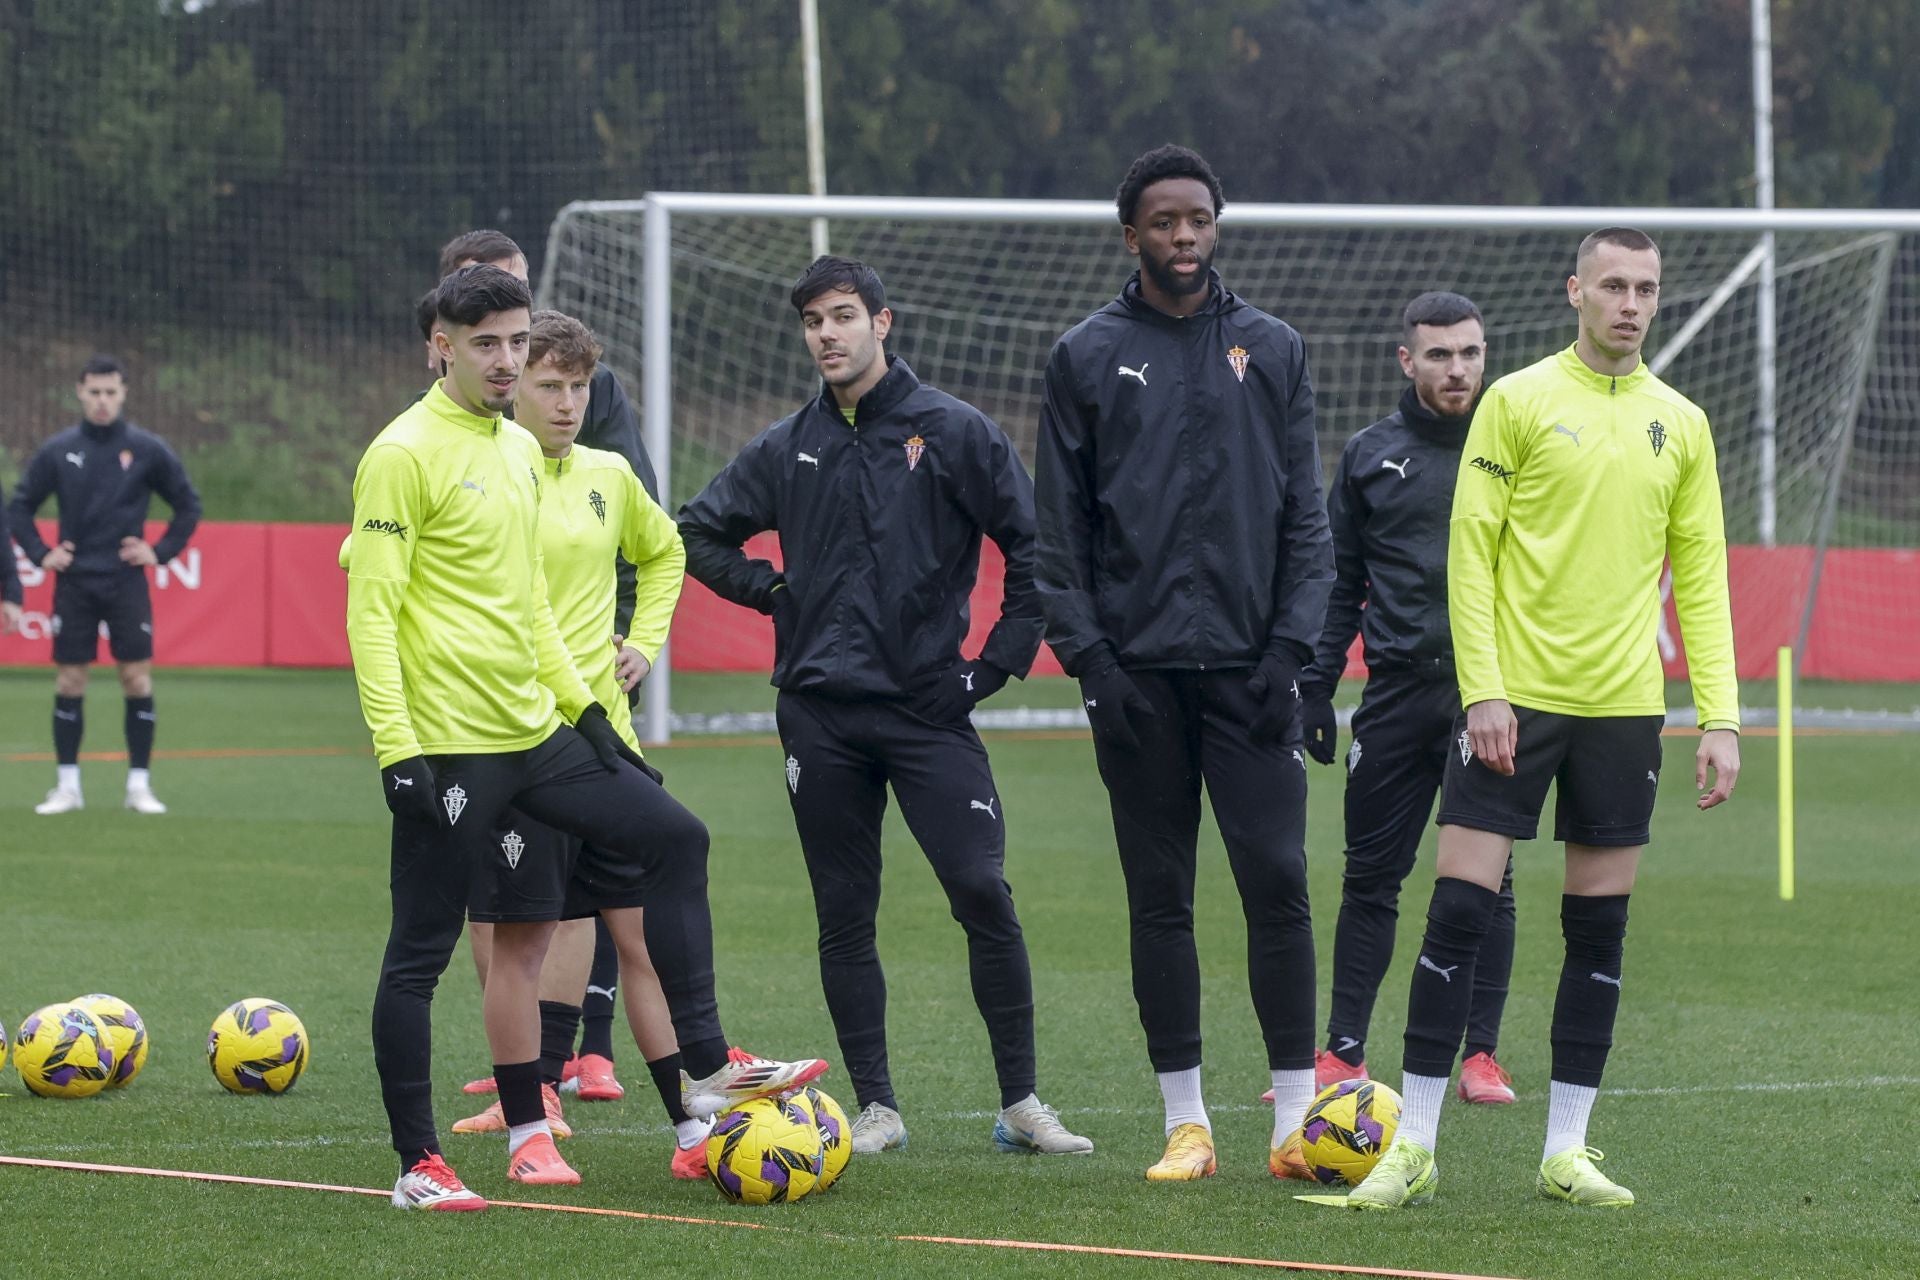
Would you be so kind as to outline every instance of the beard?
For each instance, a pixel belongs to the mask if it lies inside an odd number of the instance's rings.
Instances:
[[[1186,297],[1209,288],[1213,254],[1198,255],[1199,269],[1190,276],[1177,275],[1173,269],[1174,254],[1164,259],[1156,259],[1143,252],[1141,256],[1142,270],[1160,291],[1171,297]]]

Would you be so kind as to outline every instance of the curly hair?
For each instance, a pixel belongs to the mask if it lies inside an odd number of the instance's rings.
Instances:
[[[1166,144],[1142,154],[1129,167],[1116,192],[1116,204],[1120,223],[1131,227],[1142,194],[1147,187],[1163,180],[1181,178],[1197,180],[1206,186],[1211,196],[1216,218],[1224,207],[1223,191],[1220,183],[1207,161],[1193,150],[1174,144]]]

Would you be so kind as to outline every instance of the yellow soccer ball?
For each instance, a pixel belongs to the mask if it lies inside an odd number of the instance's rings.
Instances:
[[[1391,1088],[1370,1080],[1352,1079],[1332,1084],[1318,1094],[1306,1113],[1302,1134],[1304,1157],[1309,1168],[1320,1183],[1357,1185],[1369,1174],[1396,1132],[1403,1100]]]
[[[805,1108],[813,1118],[822,1141],[822,1163],[814,1191],[824,1191],[835,1183],[849,1162],[852,1152],[850,1126],[844,1111],[836,1101],[819,1089],[809,1086],[795,1093],[791,1100]]]
[[[307,1067],[310,1043],[302,1021],[287,1006],[268,999],[255,997],[234,1002],[215,1019],[208,1038],[207,1053],[212,1072],[223,1087],[237,1094],[281,1094],[292,1088]]]
[[[21,1023],[14,1051],[15,1064],[27,1088],[42,1097],[81,1098],[98,1094],[106,1088],[114,1066],[113,1052],[105,1033],[92,1014],[72,1003],[57,1003],[35,1011]]]
[[[791,1099],[759,1098],[746,1102],[718,1115],[708,1140],[706,1154],[710,1181],[730,1200],[751,1205],[791,1202],[803,1197],[816,1187],[822,1165],[821,1133],[810,1110]]]
[[[143,1022],[132,1006],[112,995],[97,993],[76,998],[72,1003],[92,1014],[102,1029],[113,1052],[114,1067],[106,1085],[110,1089],[125,1088],[140,1073],[146,1062],[149,1045],[147,1032]]]

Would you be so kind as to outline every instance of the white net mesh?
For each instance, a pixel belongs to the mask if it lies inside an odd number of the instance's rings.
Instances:
[[[1920,482],[1920,247],[1883,232],[1781,232],[1777,238],[1778,356],[1773,543],[1762,545],[1762,435],[1757,426],[1755,234],[1743,230],[1664,233],[1663,307],[1649,353],[1668,381],[1709,412],[1719,445],[1730,542],[1736,544],[1736,598],[1743,673],[1770,676],[1774,648],[1797,637],[1830,499],[1833,549],[1821,559],[1822,591],[1802,675],[1858,680],[1920,680],[1910,635],[1920,620]],[[1308,341],[1328,474],[1347,438],[1393,408],[1404,382],[1394,356],[1404,304],[1427,289],[1454,289],[1475,299],[1487,316],[1490,379],[1566,345],[1574,329],[1563,289],[1579,234],[1560,229],[1464,230],[1276,227],[1229,209],[1216,264],[1231,290],[1298,327]],[[888,346],[921,376],[993,414],[1031,462],[1045,358],[1059,334],[1113,297],[1131,267],[1115,224],[1022,222],[1012,217],[989,221],[831,220],[832,250],[869,261],[884,279],[897,320]],[[757,431],[795,407],[817,386],[786,293],[811,254],[806,218],[674,213],[672,224],[672,501],[687,499]],[[564,213],[555,228],[544,301],[591,323],[636,399],[641,393],[641,209]],[[753,619],[741,617],[711,632],[676,630],[678,653],[725,654]],[[1711,313],[1682,344],[1679,335],[1704,308]]]

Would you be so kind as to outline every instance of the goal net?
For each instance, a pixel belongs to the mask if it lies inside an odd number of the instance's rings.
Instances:
[[[1797,646],[1803,723],[1818,723],[1822,712],[1920,721],[1920,622],[1920,228],[1886,217],[1629,210],[1418,209],[1235,205],[1224,214],[1216,263],[1229,289],[1296,326],[1308,342],[1326,475],[1350,435],[1392,410],[1405,383],[1395,358],[1402,307],[1421,291],[1450,288],[1474,298],[1487,317],[1490,379],[1567,345],[1574,331],[1563,285],[1580,235],[1601,225],[1640,225],[1662,242],[1662,310],[1649,347],[1649,362],[1714,421],[1727,514],[1743,699],[1765,723],[1779,646]],[[818,390],[786,294],[813,252],[812,215],[825,211],[832,251],[865,259],[882,275],[896,319],[887,345],[922,377],[991,413],[1032,462],[1046,355],[1062,331],[1111,299],[1131,269],[1110,205],[1094,203],[672,195],[568,206],[551,229],[540,300],[589,322],[646,418],[672,506],[691,496],[755,434]],[[661,684],[650,695],[653,733],[766,727],[771,636],[764,620],[690,587],[670,646],[674,671],[758,676]],[[976,717],[982,725],[1074,722],[1078,702],[1036,679],[1010,687]],[[1761,289],[1766,231],[1772,230],[1778,341],[1771,413],[1761,392]],[[974,610],[976,635],[995,616],[997,560],[990,555]],[[1672,675],[1684,673],[1684,640],[1670,627],[1661,644]],[[1058,669],[1044,652],[1036,674]]]

